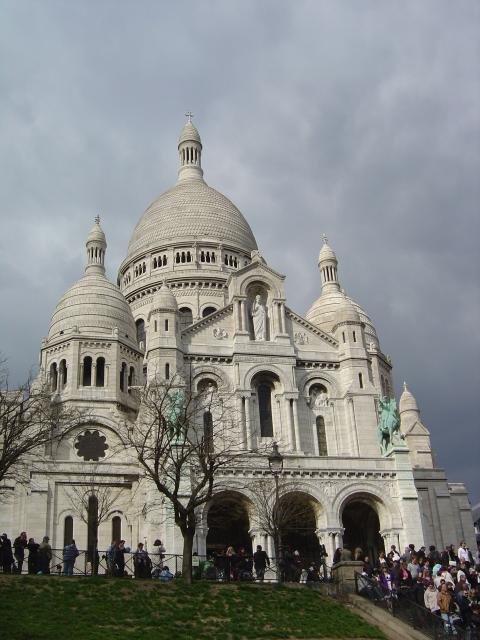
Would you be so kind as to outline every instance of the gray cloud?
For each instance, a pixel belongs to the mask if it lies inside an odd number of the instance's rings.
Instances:
[[[83,270],[83,242],[95,214],[100,211],[107,234],[109,275],[114,280],[135,223],[150,201],[174,182],[176,175],[176,141],[185,110],[191,108],[203,139],[206,180],[231,198],[250,221],[262,252],[273,267],[286,274],[290,306],[303,314],[320,292],[316,260],[323,231],[328,235],[340,261],[341,284],[373,317],[385,351],[392,355],[398,393],[405,378],[420,404],[441,464],[452,481],[466,480],[474,500],[479,501],[477,416],[480,298],[478,283],[479,191],[480,40],[478,3],[473,1],[375,2],[167,2],[3,2],[0,29],[0,140],[2,231],[0,240],[1,348],[9,357],[13,377],[20,381],[36,361],[41,337],[46,334],[54,304]]]

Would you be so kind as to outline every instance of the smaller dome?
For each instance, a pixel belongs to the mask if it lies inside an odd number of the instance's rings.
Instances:
[[[319,260],[318,258],[319,263],[323,261],[330,260],[338,261],[335,254],[331,247],[327,244],[326,240],[325,239],[324,243],[321,248],[319,254]]]
[[[201,144],[201,140],[200,135],[198,131],[191,121],[188,121],[185,125],[181,131],[178,143],[179,145],[184,142],[194,141]]]
[[[100,219],[98,215],[95,219],[95,222],[87,237],[86,245],[91,242],[101,243],[106,245],[106,238],[104,233],[100,225]]]
[[[419,414],[419,409],[415,398],[412,393],[408,389],[406,384],[404,381],[404,389],[399,402],[399,414],[403,413],[407,411],[413,411]]]
[[[117,286],[110,282],[103,274],[91,273],[86,273],[81,279],[71,286],[60,300],[52,316],[48,336],[49,340],[75,328],[81,332],[97,336],[102,335],[112,335],[113,330],[117,328],[120,337],[127,340],[136,345],[136,328],[134,319],[129,305]]]
[[[156,291],[153,297],[151,311],[178,311],[178,305],[175,297],[168,286],[164,282],[160,288]]]
[[[354,322],[359,323],[361,322],[359,313],[349,299],[345,297],[344,301],[340,303],[336,310],[335,314],[335,318],[334,322],[337,324],[344,322]]]

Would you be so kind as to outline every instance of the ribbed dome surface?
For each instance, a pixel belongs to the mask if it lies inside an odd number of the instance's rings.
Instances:
[[[179,145],[183,142],[190,141],[195,141],[201,144],[201,139],[198,131],[192,122],[187,122],[183,128],[181,134],[180,134],[178,143]]]
[[[154,310],[167,310],[178,311],[178,305],[175,297],[168,286],[164,283],[155,293],[153,297],[151,309]]]
[[[360,306],[360,305],[340,291],[332,291],[323,294],[317,299],[308,311],[305,316],[308,321],[328,332],[331,332],[333,327],[337,323],[336,315],[339,310],[345,305],[345,301],[350,302],[358,313],[361,321],[365,324],[365,332],[368,343],[369,339],[378,342],[376,331],[370,319],[366,313]]]
[[[407,389],[405,384],[404,390],[400,398],[399,405],[399,412],[402,413],[408,411],[413,411],[419,413],[418,405],[415,398],[411,392]]]
[[[230,244],[249,253],[258,248],[250,227],[244,217],[230,200],[200,179],[181,181],[154,201],[143,215],[134,230],[129,244],[128,253],[129,258],[149,249],[159,247],[171,242],[196,241],[208,240]]]
[[[127,336],[130,341],[136,344],[136,329],[134,319],[130,307],[116,285],[108,281],[104,275],[96,274],[87,274],[68,289],[57,305],[52,317],[48,335],[50,339],[60,334],[60,332],[71,330],[75,325],[82,333],[103,334],[112,334],[112,330],[117,327],[119,331],[119,337],[123,338]]]

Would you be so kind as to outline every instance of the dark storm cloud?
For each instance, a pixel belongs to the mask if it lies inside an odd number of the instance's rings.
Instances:
[[[8,355],[13,376],[19,381],[36,361],[41,337],[47,333],[51,312],[62,293],[83,272],[83,242],[97,211],[101,213],[109,245],[108,266],[111,279],[125,254],[130,233],[147,204],[174,182],[176,175],[176,140],[187,109],[192,109],[204,143],[204,168],[207,181],[230,197],[245,214],[270,265],[287,275],[288,304],[303,314],[321,292],[316,262],[322,233],[326,232],[339,258],[342,286],[368,311],[375,323],[384,349],[393,359],[398,393],[405,378],[418,401],[438,455],[452,482],[466,480],[474,500],[480,499],[477,475],[480,317],[478,238],[480,229],[478,213],[480,156],[479,5],[475,2],[187,2],[17,2],[2,2],[0,49],[0,148],[2,227],[0,245],[2,350]]]

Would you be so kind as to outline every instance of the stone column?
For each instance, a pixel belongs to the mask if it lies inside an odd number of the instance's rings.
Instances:
[[[292,414],[292,409],[290,399],[286,397],[285,401],[285,405],[287,416],[288,434],[289,438],[289,442],[291,451],[295,450],[296,443],[295,436],[295,432]]]
[[[251,539],[252,549],[252,553],[255,553],[256,549],[256,547],[259,543],[263,547],[262,541],[263,542],[261,534],[256,530],[254,529],[250,529],[248,533]]]
[[[301,450],[300,439],[299,424],[297,399],[292,399],[293,417],[294,432],[295,442],[295,448],[298,452]]]
[[[285,306],[283,302],[282,301],[279,305],[280,309],[280,321],[281,333],[284,334],[286,333],[285,322]]]
[[[243,300],[240,300],[240,330],[242,331],[246,331],[245,312],[245,300],[241,299]]]
[[[275,556],[274,541],[272,536],[268,535],[265,535],[265,549],[271,561]]]
[[[239,419],[241,431],[242,448],[247,449],[248,434],[247,429],[246,421],[245,408],[244,402],[245,402],[244,396],[239,396],[237,399],[237,408]]]
[[[199,557],[206,557],[207,554],[206,549],[206,540],[208,533],[208,526],[197,526],[196,531],[196,536],[197,546],[196,550]]]
[[[253,447],[252,426],[252,416],[251,397],[248,395],[244,397],[245,401],[246,430],[246,435],[247,449],[251,451]]]
[[[97,377],[96,362],[92,360],[92,370],[91,383],[92,387],[96,387]]]
[[[247,307],[247,301],[248,300],[244,299],[241,301],[242,321],[242,329],[244,332],[248,334],[249,332],[248,312]]]
[[[335,541],[335,532],[333,531],[329,531],[328,534],[327,545],[326,543],[328,554],[329,552],[329,565],[333,564],[333,560],[334,554],[336,550]]]
[[[234,305],[235,329],[237,333],[240,333],[242,329],[241,328],[241,305],[240,300],[236,299],[234,302]]]

